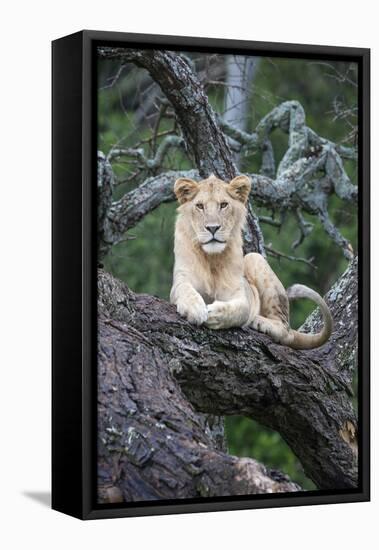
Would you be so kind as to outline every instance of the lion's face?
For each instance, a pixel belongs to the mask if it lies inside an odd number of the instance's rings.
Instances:
[[[175,183],[174,191],[180,204],[180,212],[188,221],[188,226],[191,230],[193,239],[199,244],[206,254],[217,254],[222,253],[235,232],[241,230],[245,221],[246,213],[245,205],[249,194],[251,185],[250,180],[247,176],[239,176],[235,178],[228,184],[212,175],[207,179],[198,183],[193,180],[185,178],[178,179]]]

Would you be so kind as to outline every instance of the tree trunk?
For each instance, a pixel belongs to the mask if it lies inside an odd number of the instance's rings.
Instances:
[[[236,128],[243,131],[247,130],[249,115],[249,103],[251,98],[252,84],[260,60],[258,57],[229,55],[226,60],[227,70],[227,86],[225,92],[225,110],[223,119],[227,124],[232,125]],[[235,162],[239,167],[241,158],[240,150],[234,153]]]

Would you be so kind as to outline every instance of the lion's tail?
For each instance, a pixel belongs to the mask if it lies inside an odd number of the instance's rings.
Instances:
[[[296,284],[287,289],[287,294],[290,301],[296,299],[303,298],[307,298],[315,302],[320,308],[323,318],[324,324],[322,329],[319,333],[313,334],[299,332],[296,330],[290,330],[294,337],[294,339],[290,345],[292,348],[301,350],[317,348],[325,343],[329,338],[332,332],[333,326],[333,322],[330,310],[329,308],[323,299],[318,293],[304,285]]]

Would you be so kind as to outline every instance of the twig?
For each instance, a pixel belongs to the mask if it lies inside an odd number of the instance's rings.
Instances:
[[[285,253],[273,249],[271,244],[270,242],[267,246],[266,244],[266,250],[267,254],[280,259],[282,258],[286,259],[290,261],[294,261],[303,263],[307,265],[313,269],[316,270],[318,269],[316,265],[313,263],[314,259],[314,257],[308,259],[300,257],[285,254]]]
[[[293,242],[291,247],[292,249],[296,249],[304,240],[311,232],[313,228],[313,224],[309,222],[306,221],[303,216],[299,207],[295,211],[296,219],[297,217],[298,225],[300,230],[300,234],[298,238]]]
[[[118,70],[114,76],[110,77],[109,77],[105,80],[111,80],[110,84],[100,87],[100,91],[102,91],[106,89],[112,88],[117,81],[120,77],[123,71],[126,66],[126,64],[121,64]]]
[[[276,227],[280,228],[282,224],[281,221],[277,220],[274,219],[267,216],[259,216],[259,222],[263,223]]]

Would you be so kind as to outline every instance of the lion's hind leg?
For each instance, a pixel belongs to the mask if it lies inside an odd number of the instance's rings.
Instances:
[[[250,253],[245,256],[244,261],[244,274],[250,285],[252,285],[258,290],[260,301],[260,312],[251,321],[251,325],[257,330],[268,335],[276,342],[283,344],[290,344],[293,338],[290,331],[289,320],[289,302],[286,291],[282,284],[265,259],[260,254],[254,253]]]

